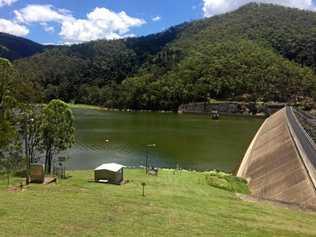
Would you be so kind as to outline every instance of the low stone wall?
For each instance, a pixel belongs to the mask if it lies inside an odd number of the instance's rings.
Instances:
[[[226,102],[212,103],[203,102],[199,103],[194,103],[184,104],[179,107],[178,113],[210,113],[213,111],[217,111],[221,114],[228,115],[259,115],[264,116],[271,115],[285,106],[285,104],[281,103],[271,103],[259,104],[255,103],[235,102]]]

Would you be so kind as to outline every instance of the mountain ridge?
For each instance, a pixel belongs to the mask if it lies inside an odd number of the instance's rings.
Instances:
[[[46,49],[51,47],[53,46],[45,46],[28,39],[9,34],[1,32],[0,33],[0,57],[9,59],[10,60],[14,60],[27,57],[33,56],[34,54],[41,53]]]
[[[68,101],[113,107],[141,109],[176,109],[181,103],[205,101],[209,98],[222,99],[238,99],[246,96],[249,100],[265,100],[288,101],[315,96],[316,42],[316,13],[268,4],[260,4],[250,3],[233,12],[175,26],[163,32],[141,37],[116,40],[101,40],[69,46],[58,46],[31,57],[18,60],[14,63],[18,70],[35,85],[44,101],[54,98],[61,98]]]

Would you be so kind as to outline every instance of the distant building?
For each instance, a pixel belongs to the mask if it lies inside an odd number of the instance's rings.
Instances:
[[[97,182],[115,184],[120,184],[122,183],[124,179],[123,174],[123,168],[124,170],[125,166],[119,164],[113,163],[106,163],[108,164],[104,164],[98,167],[94,170],[95,174],[95,181]]]

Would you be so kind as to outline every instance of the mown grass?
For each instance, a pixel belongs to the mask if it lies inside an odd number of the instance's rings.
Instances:
[[[34,236],[150,236],[230,236],[234,237],[245,236],[267,237],[272,236],[316,236],[316,213],[298,211],[277,207],[262,203],[251,203],[242,201],[232,192],[210,186],[207,181],[205,173],[165,170],[161,170],[158,177],[147,177],[142,170],[126,169],[124,178],[130,181],[126,184],[121,186],[107,185],[87,182],[93,178],[93,171],[77,171],[69,173],[71,178],[61,181],[56,185],[30,185],[24,192],[7,192],[5,180],[0,181],[0,236],[21,236],[25,237]],[[145,197],[142,196],[141,182],[146,182]]]

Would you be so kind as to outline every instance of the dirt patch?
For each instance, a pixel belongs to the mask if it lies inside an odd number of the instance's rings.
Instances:
[[[9,192],[22,192],[26,190],[24,185],[20,185],[18,186],[10,187],[6,190]]]

